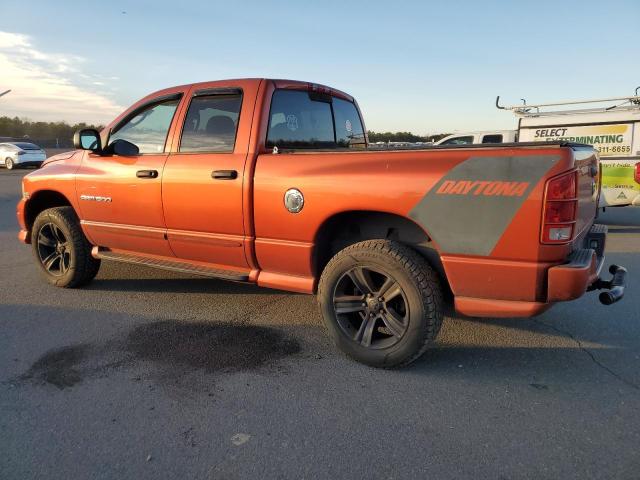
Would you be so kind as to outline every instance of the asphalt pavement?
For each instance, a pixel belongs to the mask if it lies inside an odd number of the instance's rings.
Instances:
[[[608,308],[599,304],[595,293],[556,307],[534,319],[449,319],[445,324],[436,346],[411,367],[400,370],[377,370],[352,362],[336,350],[324,333],[314,297],[103,261],[99,276],[84,290],[57,289],[43,282],[32,257],[31,247],[18,243],[15,205],[20,195],[20,179],[25,172],[0,170],[0,477],[4,479],[201,479],[297,478],[473,479],[638,479],[640,473],[640,208],[609,209],[599,220],[610,226],[606,260],[627,266],[630,279],[624,300]]]

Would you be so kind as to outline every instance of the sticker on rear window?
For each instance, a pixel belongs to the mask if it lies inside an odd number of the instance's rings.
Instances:
[[[345,127],[347,132],[351,133],[353,128],[352,125],[351,121],[347,119],[345,123]]]
[[[296,116],[292,114],[289,115],[288,114],[286,118],[287,122],[287,128],[292,131],[296,131],[298,128],[298,120]]]

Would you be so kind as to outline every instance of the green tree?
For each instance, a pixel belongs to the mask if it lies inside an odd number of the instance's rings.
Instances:
[[[64,148],[68,148],[72,147],[72,140],[74,132],[83,128],[94,128],[98,130],[102,129],[102,126],[97,126],[81,123],[71,125],[65,122],[34,122],[16,117],[1,116],[0,119],[0,139],[9,140],[28,140],[37,144],[42,147],[49,148],[57,147]]]
[[[380,132],[368,131],[369,142],[413,142],[411,143],[420,142],[434,142],[449,134],[445,133],[425,136],[416,135],[410,132]]]

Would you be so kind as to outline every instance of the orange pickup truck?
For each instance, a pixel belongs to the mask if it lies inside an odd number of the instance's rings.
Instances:
[[[21,241],[31,244],[40,269],[52,285],[76,288],[94,279],[103,258],[317,295],[328,331],[342,351],[369,365],[387,367],[403,365],[415,360],[436,338],[448,305],[468,316],[534,316],[557,302],[578,298],[588,290],[601,289],[600,300],[608,305],[622,298],[627,271],[612,265],[610,281],[600,279],[607,227],[594,225],[599,195],[599,159],[593,148],[583,145],[552,143],[451,146],[389,151],[368,149],[366,132],[357,103],[346,93],[320,85],[290,80],[242,79],[185,85],[159,91],[140,100],[100,132],[88,129],[75,133],[75,151],[48,158],[42,168],[24,177],[22,199],[17,208]]]

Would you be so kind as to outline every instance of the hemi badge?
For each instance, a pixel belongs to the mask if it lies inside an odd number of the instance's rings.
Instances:
[[[85,195],[80,195],[80,199],[83,200],[89,201],[104,202],[112,202],[112,198],[110,197],[103,196]]]

